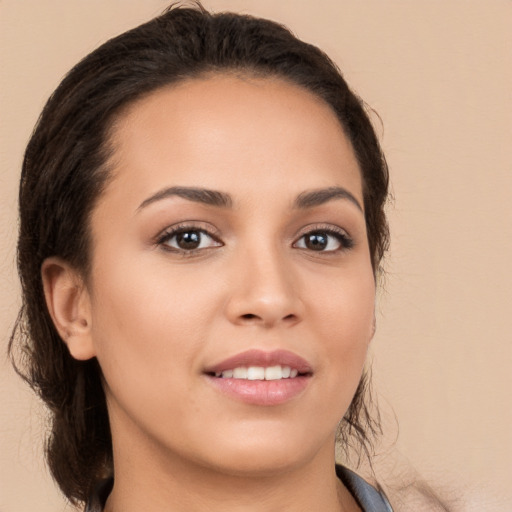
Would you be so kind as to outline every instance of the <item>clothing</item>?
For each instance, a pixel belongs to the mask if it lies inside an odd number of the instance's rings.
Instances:
[[[377,490],[354,472],[340,465],[336,465],[336,473],[339,478],[351,493],[363,512],[393,512],[391,507],[384,493]],[[85,512],[101,512],[105,504],[106,500],[112,489],[113,483],[113,479],[109,479],[102,482],[98,487],[96,491],[88,502],[86,507]]]
[[[340,465],[336,465],[336,470],[337,476],[351,493],[363,512],[393,512],[390,504],[387,498],[383,492],[376,489],[354,472]]]

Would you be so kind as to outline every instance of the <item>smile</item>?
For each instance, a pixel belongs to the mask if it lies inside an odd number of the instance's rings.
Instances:
[[[303,358],[287,350],[277,350],[269,352],[258,350],[250,350],[236,355],[205,369],[205,375],[210,385],[224,396],[246,404],[264,406],[274,406],[284,404],[301,395],[311,382],[313,374],[312,366]]]
[[[283,379],[294,378],[299,375],[299,371],[295,368],[288,366],[275,365],[275,366],[264,367],[262,366],[237,367],[233,369],[228,369],[221,372],[216,372],[214,377],[223,378],[230,378],[246,380],[279,380]]]

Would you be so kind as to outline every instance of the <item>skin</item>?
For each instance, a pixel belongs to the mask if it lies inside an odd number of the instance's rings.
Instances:
[[[160,90],[130,106],[116,122],[112,134],[113,156],[111,162],[113,176],[90,218],[93,243],[91,274],[85,283],[67,263],[51,257],[42,268],[49,310],[72,355],[78,359],[97,357],[102,368],[113,437],[116,482],[106,511],[265,511],[360,510],[334,473],[335,428],[348,407],[360,378],[374,327],[375,286],[367,239],[360,172],[351,146],[331,109],[311,93],[280,80],[216,74]],[[314,370],[306,388],[287,403],[271,406],[251,405],[221,394],[203,373],[207,367],[248,349],[286,349],[306,359]],[[174,187],[203,187],[230,195],[231,207],[206,205],[177,195],[153,199],[159,191]],[[308,209],[294,206],[297,197],[309,191],[342,186],[356,201],[340,195]],[[183,223],[192,231],[202,230],[201,247],[194,252],[179,250],[176,237],[161,234]],[[352,240],[350,248],[330,234],[326,250],[314,250],[305,245],[305,233],[336,229]]]

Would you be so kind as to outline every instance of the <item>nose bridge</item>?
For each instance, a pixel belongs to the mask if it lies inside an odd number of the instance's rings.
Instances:
[[[299,294],[299,283],[294,277],[293,268],[286,254],[286,249],[275,243],[265,242],[258,241],[246,246],[238,252],[237,256],[232,268],[235,285],[230,298],[229,311],[232,320],[238,323],[259,323],[266,326],[270,326],[281,321],[292,323],[298,321],[301,315],[301,302]]]

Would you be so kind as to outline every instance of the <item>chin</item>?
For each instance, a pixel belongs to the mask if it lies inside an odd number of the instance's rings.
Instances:
[[[299,457],[297,453],[293,455],[283,456],[276,456],[276,454],[269,453],[267,454],[259,454],[255,456],[250,455],[242,460],[240,453],[236,460],[222,460],[221,464],[211,468],[217,472],[234,476],[242,477],[261,478],[271,477],[291,471],[295,468],[300,467],[302,462],[303,454]]]
[[[268,436],[256,435],[235,440],[232,436],[230,442],[226,444],[227,436],[216,447],[216,452],[211,454],[210,465],[220,472],[236,476],[269,477],[289,471],[308,463],[321,451],[325,442],[315,442],[311,438],[305,439],[306,436],[297,436],[297,429],[291,437],[289,432],[278,431],[270,432]],[[334,434],[332,435],[331,451],[334,455]]]

